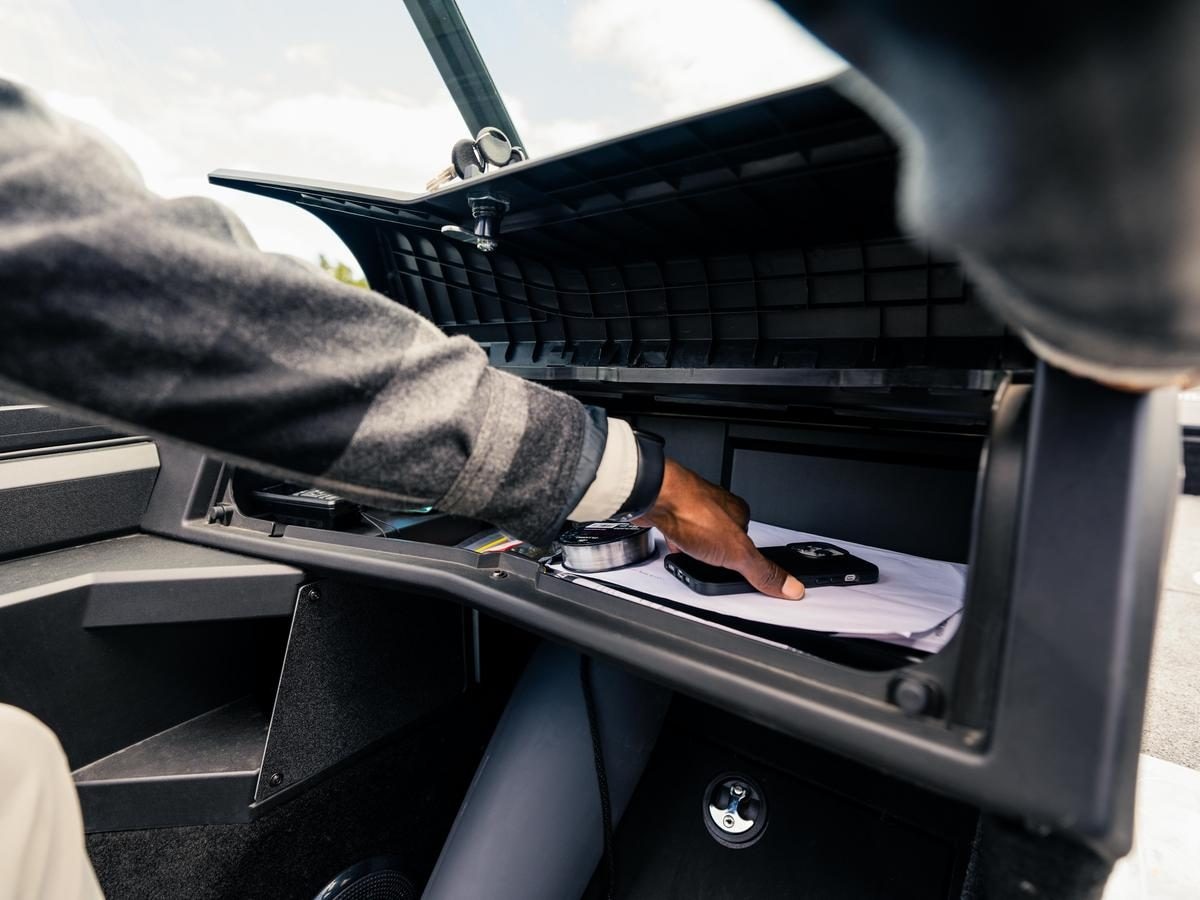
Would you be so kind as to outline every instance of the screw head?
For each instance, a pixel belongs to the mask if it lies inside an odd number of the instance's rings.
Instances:
[[[322,596],[320,589],[315,587],[308,588],[307,599],[311,602],[316,602],[321,600]]]
[[[277,787],[283,783],[283,776],[282,772],[275,772],[269,778],[268,782],[270,787]]]
[[[739,798],[744,796],[747,792],[743,784],[735,784],[731,786],[730,791],[733,796]]]
[[[508,577],[508,572],[501,570],[495,570],[490,573],[490,577],[494,580],[500,580],[504,579]]]
[[[937,697],[935,690],[927,683],[919,679],[905,676],[897,679],[893,686],[892,697],[893,702],[904,712],[909,715],[917,715],[929,713],[935,705]]]
[[[736,825],[735,820],[732,815],[726,814],[722,819],[722,824],[725,828],[731,829]]]
[[[213,524],[229,525],[232,520],[233,509],[227,504],[220,503],[212,506],[208,512],[208,523]]]

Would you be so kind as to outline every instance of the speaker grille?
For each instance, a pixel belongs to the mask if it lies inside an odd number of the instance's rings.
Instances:
[[[335,895],[336,900],[417,900],[416,894],[410,881],[399,872],[391,871],[372,872],[357,879],[344,887],[342,891]]]
[[[418,900],[418,894],[411,881],[401,873],[398,867],[385,857],[366,860],[351,867],[340,874],[318,894],[315,900]]]

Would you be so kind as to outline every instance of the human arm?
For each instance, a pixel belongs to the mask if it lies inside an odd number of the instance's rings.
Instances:
[[[630,427],[572,399],[490,367],[482,350],[466,337],[448,337],[421,316],[380,295],[344,285],[293,259],[258,252],[241,222],[217,204],[201,198],[163,199],[146,190],[132,165],[101,138],[43,108],[26,90],[0,79],[0,376],[23,395],[75,409],[123,428],[184,441],[220,457],[292,480],[314,482],[375,505],[425,505],[486,520],[536,544],[549,544],[568,518],[601,519],[622,510],[642,474]],[[713,492],[680,491],[674,481],[643,485],[639,494],[706,506],[716,503]]]

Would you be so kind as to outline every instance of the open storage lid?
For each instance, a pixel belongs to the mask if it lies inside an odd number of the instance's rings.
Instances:
[[[911,241],[895,223],[897,147],[870,118],[826,84],[772,95],[568,153],[516,165],[425,197],[222,170],[212,182],[294,202],[330,224],[356,255],[372,285],[447,329],[479,340],[495,365],[615,399],[642,390],[704,404],[737,393],[786,397],[784,404],[841,406],[866,396],[916,419],[938,410],[970,422],[963,434],[988,436],[979,479],[966,611],[951,645],[933,657],[892,672],[855,668],[561,581],[526,559],[400,542],[386,549],[367,536],[322,534],[289,526],[271,536],[205,522],[204,513],[220,492],[224,468],[202,460],[183,511],[163,500],[150,509],[162,532],[298,564],[319,544],[321,566],[442,593],[620,663],[654,680],[725,705],[743,715],[1050,832],[1065,833],[1112,859],[1130,847],[1134,785],[1162,549],[1179,465],[1175,397],[1168,391],[1138,395],[1115,391],[1040,364],[1031,385],[1006,377],[1033,365],[1026,348],[982,307],[955,260]],[[487,254],[443,236],[443,225],[470,226],[469,195],[502,192],[510,203],[495,252]],[[924,711],[907,712],[898,701],[901,687],[925,697]],[[165,498],[170,481],[160,475],[156,496]]]
[[[1031,358],[1019,340],[983,308],[955,259],[904,237],[896,223],[897,146],[870,117],[826,84],[775,94],[548,158],[519,163],[429,195],[414,195],[225,170],[210,174],[212,183],[282,199],[307,209],[331,226],[353,251],[373,287],[423,314],[451,334],[467,334],[486,348],[492,363],[538,379],[601,381],[641,380],[637,370],[660,370],[649,380],[719,384],[906,386],[990,391],[1007,371],[1031,367]],[[440,234],[442,225],[472,226],[468,197],[486,193],[508,201],[496,251],[485,253]]]

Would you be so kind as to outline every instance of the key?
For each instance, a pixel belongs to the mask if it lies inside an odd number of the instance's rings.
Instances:
[[[453,165],[447,167],[436,175],[426,183],[426,190],[431,192],[436,190],[454,180],[457,176]]]

